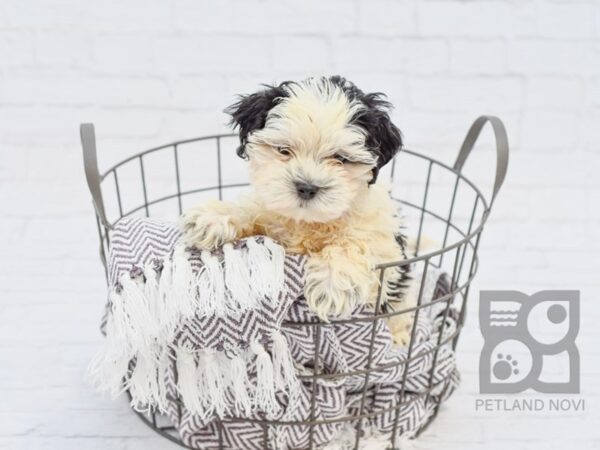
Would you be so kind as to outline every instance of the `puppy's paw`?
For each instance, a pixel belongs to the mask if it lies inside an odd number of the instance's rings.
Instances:
[[[238,232],[235,222],[235,218],[232,213],[232,207],[224,203],[216,201],[211,201],[189,211],[182,216],[181,221],[181,226],[184,231],[184,238],[187,245],[195,247],[199,249],[213,250],[221,246],[226,243],[234,241],[237,237]]]
[[[395,344],[397,345],[406,347],[410,344],[410,340],[413,324],[414,326],[414,314],[406,312],[395,316],[392,316],[387,319],[387,323],[392,335]]]
[[[358,270],[343,270],[327,261],[312,258],[307,264],[304,294],[310,309],[322,320],[326,321],[334,317],[347,317],[359,305],[368,301],[372,280],[368,273]]]

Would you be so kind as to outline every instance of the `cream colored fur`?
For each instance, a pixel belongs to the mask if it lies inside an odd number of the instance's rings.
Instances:
[[[265,127],[249,135],[246,149],[249,159],[252,193],[236,203],[209,201],[187,212],[182,219],[189,244],[205,249],[211,249],[243,237],[254,235],[267,235],[282,244],[287,251],[309,255],[304,294],[312,310],[324,321],[334,317],[347,317],[356,306],[367,299],[374,303],[379,289],[379,272],[372,269],[376,264],[401,260],[404,256],[394,236],[400,227],[395,206],[390,198],[387,187],[378,183],[369,186],[376,159],[365,146],[365,135],[362,129],[351,124],[351,118],[362,104],[350,102],[340,89],[324,80],[318,79],[290,86],[291,95],[280,102],[269,112]],[[408,314],[401,314],[390,324],[397,342],[406,343],[412,321]],[[294,185],[298,182],[307,182],[322,187],[316,197],[310,200],[301,200]],[[384,283],[388,283],[396,274],[393,268],[385,271]],[[345,158],[345,163],[335,159],[336,155]],[[386,301],[384,285],[382,302]]]

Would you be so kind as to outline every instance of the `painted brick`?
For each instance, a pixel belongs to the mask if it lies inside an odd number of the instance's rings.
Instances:
[[[435,77],[414,77],[409,84],[409,96],[411,100],[411,104],[415,109],[438,111],[473,110],[486,111],[498,114],[517,110],[521,107],[523,89],[521,81],[516,78],[477,78],[437,76]]]
[[[535,14],[534,2],[527,0],[519,2],[497,1],[475,2],[447,1],[443,0],[419,2],[418,15],[418,30],[420,34],[427,35],[485,37],[491,37],[529,35],[535,32]]]
[[[34,30],[22,29],[20,30],[0,30],[0,54],[4,60],[2,64],[3,67],[30,65],[34,62]]]
[[[273,43],[273,67],[278,71],[286,73],[290,71],[304,71],[310,75],[318,75],[327,72],[330,59],[330,50],[328,42],[326,39],[314,37],[276,37]]]
[[[512,148],[509,175],[491,214],[479,250],[480,267],[473,286],[458,356],[463,383],[416,444],[419,449],[527,449],[600,448],[597,404],[600,396],[597,322],[600,316],[597,262],[600,255],[600,176],[600,3],[594,0],[492,0],[484,2],[457,0],[307,0],[228,0],[218,1],[110,0],[88,3],[72,0],[5,0],[0,2],[0,361],[0,449],[21,450],[64,449],[125,450],[177,448],[148,430],[130,411],[124,399],[115,401],[98,396],[84,381],[85,365],[101,340],[96,326],[106,297],[93,212],[82,169],[78,124],[89,120],[97,125],[99,161],[102,169],[138,151],[181,138],[229,131],[222,109],[233,102],[236,94],[253,92],[259,85],[320,74],[341,73],[369,92],[384,91],[395,106],[393,117],[404,133],[407,146],[452,165],[469,124],[480,113],[498,114],[506,124]],[[583,370],[582,391],[589,408],[585,414],[548,417],[543,414],[479,414],[476,410],[478,358],[482,340],[477,324],[477,295],[480,289],[520,289],[526,292],[564,287],[582,289],[584,315],[578,339]],[[488,196],[493,178],[495,156],[491,130],[486,129],[463,171]],[[397,192],[417,201],[422,198],[424,173],[408,165],[398,168]],[[434,174],[430,204],[443,211],[447,178]],[[223,146],[224,167],[240,167],[232,140]],[[404,208],[408,224],[415,223],[411,208]]]
[[[453,72],[464,74],[480,74],[493,75],[505,72],[507,64],[507,56],[506,43],[502,40],[495,39],[489,40],[478,40],[458,39],[451,42],[450,60],[451,62],[450,67]]]
[[[541,2],[539,5],[539,13],[538,19],[539,23],[540,35],[555,38],[591,38],[594,34],[595,7],[598,3],[590,2]]]
[[[417,2],[410,0],[401,2],[390,0],[362,0],[359,2],[358,23],[358,32],[362,34],[369,35],[404,36],[416,34],[417,25],[416,20],[416,6]]]
[[[548,40],[536,38],[534,39],[518,39],[509,43],[508,53],[509,69],[517,73],[559,75],[595,73],[598,69],[597,53],[593,46],[580,41],[571,42],[564,40]]]

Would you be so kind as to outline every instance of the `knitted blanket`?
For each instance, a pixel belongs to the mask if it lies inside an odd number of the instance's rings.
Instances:
[[[109,298],[102,328],[106,336],[105,345],[90,366],[90,374],[99,388],[116,395],[129,390],[132,407],[140,411],[156,410],[168,416],[186,445],[200,449],[218,448],[220,441],[226,449],[294,449],[307,447],[311,436],[318,449],[357,426],[355,422],[338,422],[334,419],[349,415],[370,414],[361,425],[377,435],[389,435],[394,428],[399,436],[412,437],[433,413],[435,404],[449,396],[460,380],[450,342],[435,351],[441,333],[442,342],[456,330],[456,310],[443,314],[443,303],[421,310],[416,324],[415,341],[410,359],[406,348],[395,347],[385,321],[362,320],[315,327],[319,320],[308,308],[302,294],[305,256],[286,255],[282,247],[267,237],[253,237],[225,246],[215,253],[183,247],[176,226],[147,219],[121,219],[111,234],[109,262]],[[430,269],[423,288],[423,303],[449,292],[445,275]],[[353,311],[352,319],[368,319],[374,312],[368,305]],[[258,421],[267,419],[279,423],[264,428]],[[404,405],[397,416],[394,408],[400,400]],[[314,427],[293,423],[314,420]],[[365,379],[364,369],[378,368]],[[372,338],[374,347],[370,357],[368,351]],[[365,381],[368,394],[362,398]],[[323,376],[313,380],[314,371]],[[215,418],[223,418],[222,427]]]

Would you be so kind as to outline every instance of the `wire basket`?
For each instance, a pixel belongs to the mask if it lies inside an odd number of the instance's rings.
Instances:
[[[423,393],[426,407],[431,408],[431,413],[426,421],[420,425],[417,434],[423,431],[437,415],[441,400],[429,394],[433,388],[433,377],[439,349],[446,344],[455,348],[465,319],[467,296],[478,265],[477,251],[483,228],[506,174],[508,163],[508,142],[504,126],[497,117],[481,116],[473,124],[467,134],[453,166],[447,165],[414,151],[402,150],[388,167],[388,175],[392,185],[392,197],[406,216],[408,233],[415,236],[414,256],[402,261],[391,261],[375,267],[382,280],[385,271],[395,267],[411,267],[424,284],[428,271],[434,267],[445,271],[449,277],[449,292],[429,302],[423,301],[423,289],[419,292],[417,306],[394,312],[383,311],[378,298],[370,321],[374,324],[393,315],[414,313],[417,319],[420,312],[436,303],[443,305],[443,324],[451,308],[458,312],[456,329],[449,337],[441,333],[433,350],[433,362],[427,390]],[[100,257],[106,273],[111,231],[120,218],[134,216],[156,217],[160,216],[175,217],[201,200],[216,197],[220,199],[234,198],[248,186],[245,168],[241,160],[223,162],[223,151],[233,155],[237,144],[237,135],[214,135],[179,141],[140,152],[118,163],[101,175],[98,169],[94,128],[92,124],[82,124],[81,132],[86,178],[94,202],[100,245]],[[484,125],[489,122],[495,135],[497,162],[493,190],[489,203],[476,185],[462,174],[462,170]],[[405,405],[406,365],[396,405],[390,410],[366,413],[364,409],[370,375],[378,368],[372,367],[374,334],[377,327],[373,326],[373,336],[368,351],[367,368],[356,373],[333,374],[338,376],[357,375],[364,377],[364,386],[358,414],[340,417],[333,421],[355,424],[356,430],[354,448],[359,448],[364,420],[372,420],[377,414],[394,414],[395,418],[388,448],[398,449],[397,429],[400,412]],[[319,353],[314,354],[314,374],[302,377],[304,383],[312,383],[311,420],[286,423],[265,420],[257,421],[264,431],[263,448],[269,450],[268,432],[270,426],[301,426],[310,428],[309,449],[317,448],[312,435],[314,427],[322,423],[315,419],[315,384],[326,375],[319,372]],[[162,436],[184,447],[175,427],[157,413],[144,414],[136,412],[146,424]],[[321,328],[358,319],[346,319],[324,323],[311,323],[315,328],[315,349],[319,348]],[[219,450],[225,449],[222,436],[223,422],[245,422],[249,418],[217,418],[219,434]],[[415,327],[413,327],[406,360],[397,364],[409,365],[418,355],[413,355]],[[284,322],[282,327],[299,325]]]

